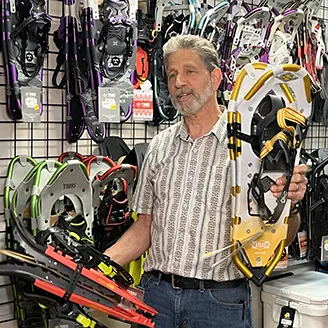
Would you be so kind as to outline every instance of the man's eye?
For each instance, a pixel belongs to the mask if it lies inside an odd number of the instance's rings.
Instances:
[[[171,74],[167,77],[170,79],[174,78],[175,76],[175,74]]]
[[[190,74],[194,72],[193,70],[187,70],[187,74]]]

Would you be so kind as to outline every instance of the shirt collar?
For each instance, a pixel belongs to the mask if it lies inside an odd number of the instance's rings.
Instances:
[[[218,120],[212,128],[210,132],[206,134],[206,136],[212,134],[212,133],[216,136],[220,143],[223,143],[225,140],[227,135],[227,131],[226,127],[227,123],[227,114],[226,107],[220,104],[220,108],[222,113]],[[184,119],[182,117],[182,120],[177,124],[179,124],[175,137],[179,137],[183,140],[187,141],[189,137],[186,126],[184,123]]]

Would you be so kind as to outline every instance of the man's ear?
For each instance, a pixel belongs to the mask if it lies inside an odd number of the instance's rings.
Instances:
[[[216,91],[219,87],[221,83],[222,79],[222,73],[220,69],[215,67],[211,73],[211,77],[212,81],[213,91]]]

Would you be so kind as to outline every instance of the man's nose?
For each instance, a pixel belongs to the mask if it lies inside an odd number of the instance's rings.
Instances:
[[[178,74],[176,77],[175,84],[176,88],[179,88],[185,85],[186,83],[185,79],[184,78],[181,74]]]

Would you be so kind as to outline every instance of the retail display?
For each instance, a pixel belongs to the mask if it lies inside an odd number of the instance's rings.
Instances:
[[[135,0],[56,0],[60,13],[49,16],[49,0],[1,0],[1,48],[4,68],[6,113],[14,126],[15,150],[10,153],[4,190],[4,215],[6,227],[6,249],[0,249],[0,276],[9,276],[13,289],[15,313],[19,328],[31,327],[42,328],[69,323],[80,327],[105,328],[103,324],[93,318],[92,311],[99,311],[116,320],[153,327],[152,317],[157,313],[143,302],[136,287],[140,281],[148,250],[138,259],[122,267],[104,254],[138,218],[130,206],[152,132],[179,119],[179,111],[174,108],[169,92],[162,48],[168,40],[177,35],[194,34],[210,40],[219,56],[222,81],[217,92],[218,102],[228,108],[228,141],[232,170],[232,217],[231,246],[203,255],[209,257],[230,249],[229,255],[241,272],[263,290],[264,328],[276,327],[282,311],[280,299],[295,310],[294,327],[311,326],[316,315],[316,325],[325,327],[328,316],[320,289],[324,290],[325,276],[316,272],[276,281],[267,281],[286,252],[295,259],[312,261],[320,271],[328,273],[328,152],[322,144],[311,145],[311,151],[304,151],[304,142],[311,124],[328,125],[328,110],[326,25],[320,11],[320,2],[298,0],[287,2],[264,0],[256,3],[240,0],[231,1],[165,0],[139,2]],[[26,123],[33,123],[41,119],[48,125],[42,141],[49,148],[55,118],[44,112],[44,105],[53,110],[51,102],[62,91],[64,102],[60,107],[64,135],[56,136],[55,144],[62,144],[54,153],[48,150],[39,156],[32,151],[34,139],[39,139],[34,125],[26,124],[29,131],[27,151],[31,156],[20,155],[18,129]],[[293,208],[293,213],[300,211],[301,226],[294,242],[287,249],[286,240],[291,207],[287,194],[294,166],[301,162],[308,165],[308,185],[304,200]],[[286,175],[287,185],[278,200],[269,191],[271,185],[282,175]],[[302,284],[305,279],[314,288],[307,293]],[[143,134],[137,136],[140,122],[145,123]],[[45,76],[49,77],[50,85],[45,85]],[[130,136],[125,140],[115,135]],[[125,129],[132,129],[133,133],[127,134]],[[59,93],[53,97],[51,89]],[[211,267],[219,265],[225,258]]]
[[[31,157],[17,156],[9,163],[7,183],[4,190],[7,225],[7,250],[0,250],[0,253],[8,257],[6,262],[0,264],[0,274],[11,276],[16,300],[19,327],[26,327],[32,322],[40,327],[46,327],[50,321],[60,318],[82,324],[90,323],[86,327],[104,327],[87,314],[91,309],[103,312],[122,321],[141,323],[149,327],[153,327],[151,320],[135,312],[138,308],[152,315],[156,312],[134,296],[138,292],[133,290],[134,276],[139,283],[141,272],[139,259],[126,268],[122,268],[103,254],[103,251],[115,242],[137,218],[131,212],[129,205],[132,196],[136,174],[136,167],[126,163],[118,164],[108,157],[100,156],[84,156],[78,153],[67,152],[60,155],[58,161],[51,159],[38,162]],[[130,159],[141,167],[140,156],[136,157],[137,152],[133,149]],[[125,269],[132,270],[133,276]]]
[[[304,67],[310,73],[314,111],[312,119],[316,121],[326,121],[326,106],[325,73],[327,65],[324,23],[315,14],[319,8],[311,2],[291,2],[277,9],[264,0],[254,9],[242,1],[222,2],[212,5],[191,0],[186,7],[181,3],[165,0],[158,1],[155,5],[150,3],[142,10],[135,1],[86,1],[82,3],[75,1],[62,1],[62,16],[60,25],[54,34],[54,41],[58,49],[57,66],[53,75],[53,85],[60,88],[65,87],[67,103],[66,138],[71,143],[81,139],[85,126],[94,142],[102,143],[106,135],[106,123],[122,123],[131,117],[135,106],[136,120],[146,121],[153,125],[175,120],[179,115],[173,106],[168,92],[162,52],[162,47],[172,36],[180,34],[196,34],[207,38],[214,44],[220,57],[223,76],[219,94],[220,101],[227,105],[238,74],[247,63],[262,62],[277,65],[291,63]],[[28,86],[42,88],[42,63],[48,48],[47,34],[50,28],[50,19],[46,12],[45,2],[40,0],[35,7],[29,0],[19,7],[19,1],[10,0],[2,2],[3,30],[8,39],[3,40],[3,54],[7,69],[6,76],[8,84],[7,95],[7,107],[10,118],[18,120],[22,118],[20,92]],[[64,70],[63,78],[58,82],[60,69]],[[34,110],[42,109],[42,100]],[[31,8],[32,17],[25,19]],[[21,59],[25,52],[26,61]],[[16,26],[12,32],[10,26]]]
[[[326,264],[328,260],[328,236],[327,213],[328,177],[327,165],[328,163],[328,154],[327,149],[319,149],[309,153],[305,152],[302,154],[305,162],[309,165],[309,171],[307,175],[308,179],[308,185],[306,194],[303,202],[304,208],[303,215],[306,223],[308,235],[308,251],[306,255],[308,260],[315,260],[322,264]]]
[[[97,118],[98,113],[97,104],[93,99],[96,91],[94,85],[96,77],[93,70],[92,47],[85,47],[93,42],[92,37],[88,33],[91,28],[89,20],[92,13],[90,7],[84,8],[84,23],[82,28],[80,14],[80,5],[79,1],[63,1],[62,4],[63,15],[58,29],[54,34],[54,41],[59,51],[57,59],[57,66],[53,78],[53,85],[59,87],[66,87],[67,110],[66,137],[69,142],[76,142],[82,135],[86,126],[90,137],[96,142],[102,142],[105,135],[105,125],[99,122]],[[61,81],[57,83],[57,77],[62,65],[65,73]]]

